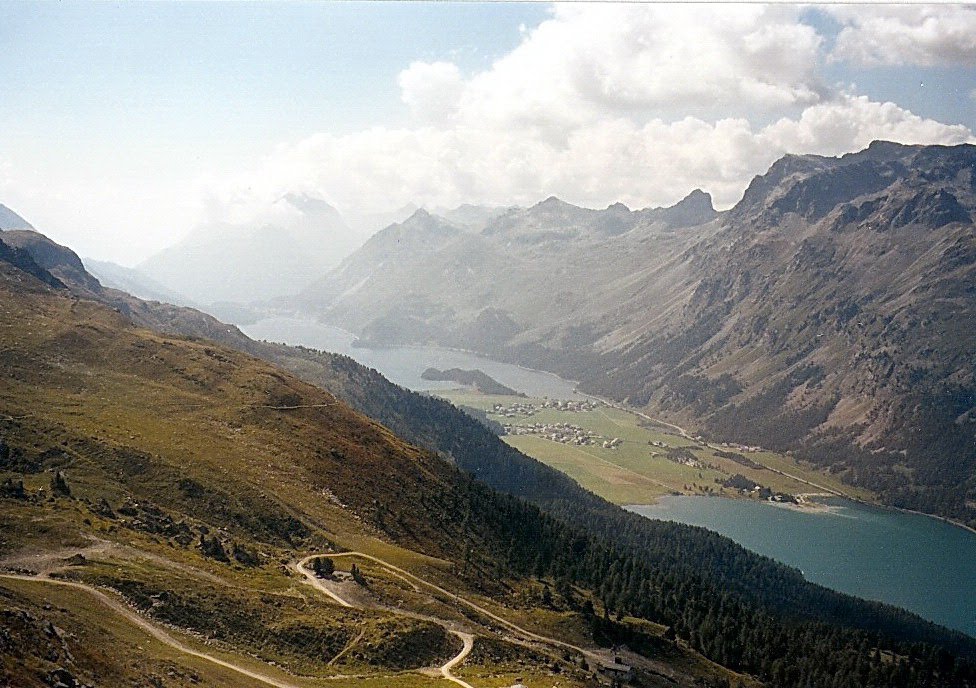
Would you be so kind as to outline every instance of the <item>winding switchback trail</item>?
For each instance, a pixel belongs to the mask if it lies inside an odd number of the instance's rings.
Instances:
[[[150,620],[98,588],[83,583],[52,578],[45,575],[31,575],[12,573],[0,573],[0,579],[20,581],[44,585],[54,585],[79,590],[93,597],[101,604],[160,642],[186,655],[198,658],[237,673],[274,688],[303,688],[299,685],[286,681],[195,649],[178,639],[162,626]],[[372,555],[359,552],[345,552],[308,556],[292,565],[312,586],[343,607],[354,608],[352,604],[324,585],[305,565],[318,556],[339,557],[356,557],[373,562],[414,587],[421,586],[455,600],[513,632],[530,640],[575,651],[592,660],[604,661],[599,654],[559,640],[534,633],[513,623],[478,604]],[[437,623],[462,641],[462,649],[438,669],[443,678],[465,688],[476,688],[453,674],[452,670],[463,663],[472,652],[475,635],[459,630],[449,621],[399,611],[405,616],[424,618]]]
[[[468,683],[452,674],[451,669],[464,661],[470,653],[473,647],[474,637],[472,634],[455,631],[450,631],[455,635],[461,639],[463,643],[463,647],[459,654],[444,664],[441,668],[441,673],[444,678],[466,688],[475,688]]]
[[[232,662],[226,661],[207,653],[195,650],[174,637],[160,626],[148,620],[122,603],[94,587],[76,582],[27,575],[2,573],[0,578],[14,580],[68,587],[80,590],[94,597],[99,603],[115,612],[157,640],[180,652],[212,663],[276,688],[302,688],[299,686],[246,668]]]
[[[374,562],[388,569],[398,577],[415,587],[414,583],[404,575],[405,571],[369,555],[351,552],[346,553],[323,555],[310,555],[295,563],[293,567],[296,571],[303,575],[312,586],[326,595],[339,605],[350,608],[354,606],[323,584],[321,580],[311,571],[306,566],[308,562],[321,556],[335,557],[356,555]],[[451,670],[462,663],[472,651],[475,635],[457,630],[447,621],[433,617],[424,616],[395,610],[390,610],[407,616],[426,619],[440,625],[453,635],[462,640],[462,647],[458,654],[451,658],[440,667],[440,674],[446,679],[466,688],[475,687],[452,674]],[[350,646],[348,646],[332,660],[330,664],[347,652]]]
[[[314,579],[314,574],[306,568],[305,564],[311,560],[320,556],[328,556],[329,558],[356,557],[375,563],[408,582],[415,583],[453,599],[482,615],[491,619],[516,634],[533,641],[574,651],[597,663],[604,663],[607,659],[596,652],[553,638],[534,633],[500,616],[478,604],[372,555],[351,551],[350,552],[332,553],[325,555],[313,555],[306,557],[295,564],[295,569],[307,578]],[[451,632],[463,639],[463,635],[451,628],[445,620],[435,620]],[[451,661],[448,669],[460,662]],[[336,600],[336,595],[330,591],[328,595]],[[352,606],[343,601],[346,606]],[[462,650],[463,655],[468,655]]]

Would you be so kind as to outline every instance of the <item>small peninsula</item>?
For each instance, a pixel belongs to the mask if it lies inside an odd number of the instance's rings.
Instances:
[[[441,370],[432,367],[427,369],[421,374],[422,379],[430,381],[451,381],[467,386],[473,387],[483,394],[492,395],[525,396],[517,391],[498,382],[480,370],[467,370],[456,368]]]

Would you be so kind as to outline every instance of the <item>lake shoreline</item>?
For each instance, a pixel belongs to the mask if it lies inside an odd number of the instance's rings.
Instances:
[[[764,509],[762,501],[674,495],[657,499],[653,505],[626,505],[625,509],[646,518],[704,528],[728,538],[750,550],[801,571],[805,579],[836,591],[904,608],[931,621],[976,637],[976,600],[969,594],[976,586],[976,573],[969,564],[976,559],[976,532],[955,527],[943,519],[918,518],[927,515],[829,496],[824,509],[792,508]]]
[[[438,345],[428,346],[418,344],[375,347],[357,346],[358,337],[355,333],[312,316],[300,316],[294,313],[277,313],[240,327],[245,334],[254,339],[296,345],[347,356],[367,367],[375,369],[393,382],[417,392],[430,392],[437,388],[421,381],[421,374],[426,367],[458,367],[466,369],[478,369],[509,387],[513,387],[531,396],[565,399],[582,398],[578,381],[566,379],[550,371],[535,369],[516,363],[498,360],[480,352]],[[418,352],[416,371],[406,372],[402,361],[393,360],[399,355],[404,359],[410,352]],[[438,353],[446,356],[461,357],[469,360],[449,362],[435,359]],[[507,380],[505,374],[497,372],[499,368],[508,370]]]
[[[830,505],[823,504],[811,499],[806,499],[797,503],[777,502],[766,500],[753,499],[747,495],[740,496],[724,494],[717,494],[705,495],[692,493],[661,494],[645,504],[617,504],[623,508],[648,506],[653,507],[657,505],[658,501],[670,497],[698,497],[760,503],[767,503],[782,508],[793,509],[807,513],[824,513],[830,511]],[[935,520],[960,529],[976,536],[976,529],[954,519],[924,512],[895,506],[879,502],[872,502],[848,495],[833,493],[804,493],[793,496],[807,498],[814,497],[835,498],[844,499],[861,505],[886,511],[915,515]]]
[[[923,516],[954,526],[976,535],[976,529],[962,522],[952,518],[926,512],[868,500],[848,493],[836,491],[795,476],[789,476],[824,491],[824,496],[838,497],[869,506],[877,507],[905,513]],[[644,419],[678,431],[679,436],[690,441],[697,441],[692,437],[681,427],[673,423],[649,416],[635,408],[620,402],[615,402],[596,395],[580,392],[584,396],[598,400],[620,409],[634,414]],[[704,443],[712,449],[724,449],[708,442]],[[782,471],[766,466],[767,470],[789,475]],[[726,495],[714,495],[720,498],[737,499]]]

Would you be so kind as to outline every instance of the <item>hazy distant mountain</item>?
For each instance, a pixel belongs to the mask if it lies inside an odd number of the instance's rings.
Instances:
[[[427,213],[418,213],[412,221],[379,233],[329,275],[300,296],[301,306],[340,324],[376,343],[430,341],[500,353],[514,343],[549,338],[554,323],[577,318],[584,313],[606,314],[631,297],[628,292],[633,275],[644,273],[672,252],[690,245],[697,233],[675,231],[668,211],[632,211],[619,203],[601,211],[581,208],[552,197],[531,207],[506,209],[479,232],[467,231]],[[432,227],[441,228],[432,237]]]
[[[468,204],[463,204],[455,208],[435,208],[431,212],[442,217],[455,224],[476,231],[480,231],[490,222],[512,208],[508,207],[484,206]]]
[[[343,217],[354,233],[365,238],[392,224],[403,222],[419,209],[417,205],[410,203],[396,209],[379,212],[350,212],[344,213]]]
[[[140,298],[174,304],[192,306],[194,305],[190,299],[171,290],[137,269],[123,266],[107,261],[102,261],[86,258],[83,262],[88,271],[96,277],[105,286],[124,291]]]
[[[553,197],[529,209],[509,210],[476,235],[464,235],[417,262],[405,254],[356,290],[315,303],[316,312],[378,343],[433,342],[473,349],[580,379],[586,389],[648,407],[722,438],[797,451],[881,492],[890,502],[968,519],[976,518],[976,231],[976,146],[908,146],[878,142],[861,152],[840,157],[786,156],[753,181],[737,206],[717,215],[706,195],[698,190],[673,208],[632,211],[619,204],[601,211],[578,208]]]
[[[402,223],[393,224],[376,233],[325,278],[319,280],[304,290],[299,298],[301,302],[313,308],[323,303],[331,303],[348,298],[353,298],[356,292],[364,289],[381,299],[387,275],[394,272],[422,270],[426,257],[439,252],[452,242],[464,236],[466,231],[453,224],[420,208]]]
[[[361,237],[350,229],[336,210],[322,200],[309,197],[289,194],[280,199],[263,219],[247,224],[221,224],[199,227],[183,241],[151,257],[138,266],[138,270],[171,290],[204,305],[220,301],[244,303],[296,293],[329,270],[361,243]]]
[[[4,205],[0,204],[0,230],[23,229],[34,229],[31,225],[14,211]]]

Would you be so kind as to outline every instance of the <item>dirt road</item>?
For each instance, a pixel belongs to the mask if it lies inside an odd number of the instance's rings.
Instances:
[[[462,641],[462,648],[457,655],[451,658],[440,667],[440,673],[445,679],[467,688],[475,688],[452,674],[451,670],[462,663],[470,653],[473,647],[474,638],[473,634],[457,630],[450,622],[432,617],[403,612],[396,610],[388,610],[414,618],[421,618],[438,624]],[[307,582],[318,590],[322,592],[339,605],[350,608],[354,606],[324,584],[307,566],[308,562],[323,555],[310,555],[292,565],[295,570],[306,578]],[[415,587],[414,583],[404,576],[403,571],[383,561],[365,554],[351,553],[329,554],[330,558],[356,555],[379,564]],[[348,645],[340,655],[348,651]]]
[[[174,637],[160,626],[148,620],[116,599],[93,587],[81,583],[19,574],[0,574],[0,579],[18,580],[47,585],[54,585],[81,590],[93,597],[101,604],[124,618],[157,640],[184,654],[202,659],[240,674],[275,688],[302,688],[296,684],[280,680],[265,674],[248,669],[240,665],[219,658],[207,653],[195,650]]]
[[[527,639],[544,644],[574,651],[582,655],[592,662],[605,663],[608,658],[596,652],[579,647],[569,643],[535,633],[519,626],[494,613],[480,605],[421,578],[403,569],[374,556],[359,552],[345,552],[326,555],[331,558],[354,557],[373,562],[409,582],[415,583],[441,594],[449,599],[453,599],[484,616],[496,622],[510,631]],[[296,563],[297,570],[308,578],[315,575],[304,566],[307,562],[319,555],[312,555]],[[335,597],[330,592],[329,597]],[[453,632],[449,626],[444,626]]]

